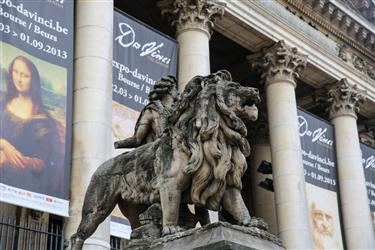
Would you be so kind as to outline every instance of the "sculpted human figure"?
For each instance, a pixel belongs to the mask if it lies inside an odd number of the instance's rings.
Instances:
[[[241,193],[242,186],[241,179],[247,167],[245,158],[251,153],[249,143],[246,139],[247,131],[244,121],[248,120],[253,121],[257,119],[258,112],[255,105],[259,100],[259,93],[257,89],[242,86],[233,81],[228,71],[220,71],[207,77],[196,76],[190,81],[179,99],[173,104],[172,113],[169,118],[160,122],[162,130],[160,136],[153,141],[139,146],[132,151],[123,153],[103,163],[93,175],[85,197],[82,212],[82,219],[76,234],[72,235],[72,249],[81,249],[84,241],[95,231],[97,227],[111,212],[116,205],[129,220],[132,226],[138,223],[138,215],[153,204],[160,203],[162,211],[162,235],[167,235],[183,230],[179,220],[180,208],[190,204],[203,208],[217,211],[221,210],[228,214],[232,222],[238,225],[247,226],[251,225],[251,218],[242,198]],[[140,145],[145,137],[141,136],[126,145]],[[137,137],[141,127],[148,128],[140,123],[133,138]]]
[[[158,137],[159,137],[166,126],[166,118],[170,116],[172,103],[178,99],[177,85],[176,87],[177,82],[174,76],[166,76],[168,77],[163,77],[155,83],[154,89],[150,92],[149,97],[150,102],[142,111],[136,123],[134,135],[129,138],[115,142],[115,148],[133,148],[154,141]]]
[[[117,148],[134,148],[153,141],[160,136],[167,125],[167,121],[171,114],[172,110],[172,104],[178,100],[179,95],[177,89],[177,79],[173,76],[166,76],[158,80],[155,84],[154,89],[150,92],[149,97],[150,102],[142,111],[136,123],[134,135],[129,138],[115,142],[114,147]],[[205,208],[195,207],[195,212],[197,216],[197,220],[203,225],[210,223],[208,212]],[[188,216],[190,215],[188,209],[184,207],[185,208],[181,208]]]

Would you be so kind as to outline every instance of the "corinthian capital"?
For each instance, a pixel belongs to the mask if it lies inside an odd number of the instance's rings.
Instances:
[[[252,65],[256,67],[260,67],[263,73],[261,77],[266,80],[266,84],[272,83],[276,81],[287,81],[291,83],[295,86],[296,84],[295,79],[299,77],[299,72],[306,66],[307,62],[307,55],[304,55],[298,52],[296,48],[292,48],[286,45],[283,39],[270,48],[265,50],[262,58],[256,60]]]
[[[328,108],[329,114],[329,118],[332,119],[338,116],[344,115],[348,115],[352,116],[357,120],[357,114],[359,111],[359,106],[365,101],[366,97],[365,98],[366,91],[357,89],[357,85],[352,86],[348,83],[347,79],[344,78],[332,86],[328,91],[328,95],[329,97],[328,102],[330,103],[330,107]]]
[[[199,29],[205,32],[210,36],[212,33],[212,29],[214,25],[214,22],[217,17],[223,17],[225,5],[226,4],[211,0],[161,0],[158,5],[161,9],[163,15],[167,14],[172,20],[172,25],[176,25],[177,34],[187,29]]]

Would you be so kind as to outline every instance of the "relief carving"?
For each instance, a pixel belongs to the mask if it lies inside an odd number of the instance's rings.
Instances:
[[[352,63],[355,68],[362,72],[364,72],[365,65],[365,61],[361,58],[357,56],[353,56],[353,60]]]
[[[367,73],[370,78],[375,80],[375,67],[369,64],[367,66]]]

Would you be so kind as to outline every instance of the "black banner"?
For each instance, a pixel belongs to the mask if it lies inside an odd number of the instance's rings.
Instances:
[[[113,92],[112,115],[112,136],[113,141],[120,140],[132,136],[134,132],[134,127],[140,112],[148,102],[148,94],[153,88],[155,81],[166,75],[176,75],[177,55],[178,51],[176,41],[156,31],[144,24],[121,12],[116,10],[114,14],[114,30],[113,53]],[[116,155],[120,152],[116,150],[112,153]]]
[[[335,147],[334,130],[334,126],[302,110],[298,109],[298,113],[299,131],[301,142],[303,163],[306,183],[306,193],[308,202],[309,214],[311,225],[314,249],[341,249],[343,248],[338,201],[338,186]]]
[[[1,201],[61,215],[68,216],[70,179],[71,110],[73,67],[74,0],[42,0],[38,1],[22,0],[0,0],[1,70],[0,94],[1,122],[0,137],[1,141],[0,152],[0,171]]]
[[[374,219],[375,221],[375,149],[370,147],[365,144],[361,143],[360,145],[362,153],[362,160],[364,171],[365,177],[368,196],[371,211],[373,212]]]
[[[140,112],[144,106],[148,104],[148,93],[152,90],[156,80],[160,79],[163,76],[176,74],[177,58],[177,45],[176,41],[165,36],[123,13],[115,10],[114,17],[114,34],[113,79],[113,100],[133,109]]]
[[[305,178],[306,182],[325,189],[337,192],[337,177],[336,158],[334,146],[334,130],[332,125],[328,123],[318,119],[311,115],[301,110],[298,110],[299,131],[301,140],[303,163],[305,170]]]

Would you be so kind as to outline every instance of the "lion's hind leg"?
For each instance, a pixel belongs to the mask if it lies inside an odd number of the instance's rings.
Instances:
[[[249,212],[242,198],[240,190],[236,188],[227,188],[227,190],[225,190],[222,202],[223,207],[228,213],[232,215],[237,224],[246,226],[250,225],[251,219]]]
[[[85,240],[91,236],[95,231],[100,223],[104,221],[106,217],[108,217],[113,210],[117,203],[120,197],[119,180],[120,177],[116,176],[99,176],[92,179],[85,196],[84,203],[82,211],[82,218],[76,233],[72,235],[71,240],[72,246],[71,250],[78,250],[82,249],[83,244]]]

